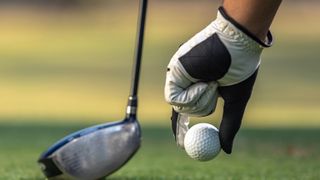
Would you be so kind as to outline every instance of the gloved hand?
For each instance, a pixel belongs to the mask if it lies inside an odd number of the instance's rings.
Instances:
[[[260,57],[263,47],[267,47],[271,45],[272,37],[269,32],[266,42],[261,41],[227,15],[222,7],[218,11],[217,19],[211,23],[205,28],[181,46],[173,56],[168,66],[167,70],[165,86],[165,98],[168,103],[172,105],[175,111],[186,114],[190,116],[206,116],[214,111],[219,94],[218,91],[218,86],[230,86],[242,82],[254,74],[258,68],[260,63]]]
[[[226,13],[221,6],[218,12],[217,19],[181,46],[172,58],[168,66],[166,77],[165,90],[165,100],[172,105],[174,109],[172,116],[172,129],[179,147],[183,147],[183,141],[184,135],[188,129],[189,116],[206,116],[213,112],[215,108],[218,96],[221,96],[224,101],[223,115],[219,130],[219,135],[221,147],[226,153],[230,154],[232,150],[233,140],[240,127],[243,115],[254,85],[260,63],[260,56],[263,48],[271,46],[272,42],[272,37],[270,31],[268,34],[264,43],[230,17]]]

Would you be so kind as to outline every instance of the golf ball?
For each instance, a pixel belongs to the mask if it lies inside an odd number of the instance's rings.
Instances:
[[[187,132],[185,136],[184,143],[185,149],[188,155],[193,159],[201,161],[207,161],[212,159],[218,155],[221,149],[218,130],[216,127],[210,124],[206,123],[200,123],[191,127]]]

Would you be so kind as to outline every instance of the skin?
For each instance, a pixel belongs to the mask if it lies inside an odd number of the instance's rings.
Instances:
[[[240,24],[248,29],[252,33],[257,37],[263,41],[265,40],[268,31],[274,18],[279,7],[282,1],[283,0],[223,0],[223,6],[229,16],[236,20]]]

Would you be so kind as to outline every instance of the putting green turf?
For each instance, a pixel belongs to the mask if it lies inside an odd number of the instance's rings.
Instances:
[[[198,162],[188,158],[184,151],[177,148],[174,143],[169,127],[163,126],[159,127],[158,126],[142,126],[143,134],[142,146],[136,155],[125,166],[108,178],[113,180],[132,179],[166,179],[188,179],[192,180],[215,179],[298,179],[318,179],[320,176],[320,163],[320,145],[318,142],[320,133],[320,129],[242,129],[239,134],[236,140],[233,154],[229,156],[222,153],[214,160],[207,162]],[[41,125],[6,123],[0,123],[0,179],[12,180],[25,179],[44,179],[36,163],[36,161],[41,152],[57,140],[62,137],[76,130],[89,126],[89,124],[75,124]]]

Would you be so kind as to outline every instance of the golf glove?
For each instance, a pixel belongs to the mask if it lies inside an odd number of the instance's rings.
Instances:
[[[167,68],[165,87],[165,98],[167,102],[173,106],[173,118],[175,112],[181,113],[188,116],[206,116],[214,112],[218,96],[222,97],[224,104],[223,115],[219,131],[219,136],[222,149],[230,155],[232,148],[233,140],[240,127],[243,115],[254,85],[260,63],[260,58],[263,48],[272,46],[272,34],[268,32],[266,40],[262,41],[251,33],[229,16],[221,6],[218,11],[217,18],[205,28],[181,46],[171,59]]]
[[[167,68],[167,72],[165,86],[165,98],[167,102],[173,106],[174,110],[180,113],[184,113],[190,116],[206,116],[215,111],[217,99],[219,95],[218,90],[218,86],[230,86],[241,82],[253,75],[258,68],[260,63],[260,57],[263,47],[271,46],[272,38],[269,32],[265,43],[261,41],[237,23],[227,15],[222,7],[218,11],[217,19],[211,23],[205,28],[181,46],[173,56]]]

